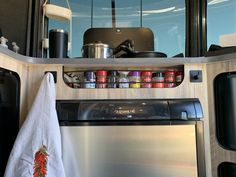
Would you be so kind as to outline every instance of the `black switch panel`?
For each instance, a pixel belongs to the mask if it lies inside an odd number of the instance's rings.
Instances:
[[[191,70],[190,73],[190,82],[202,82],[202,71],[200,70]]]

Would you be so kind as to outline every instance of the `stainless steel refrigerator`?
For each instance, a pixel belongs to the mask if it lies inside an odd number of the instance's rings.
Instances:
[[[70,102],[64,101],[58,102],[57,106],[61,127],[62,138],[63,160],[65,167],[66,175],[76,177],[175,177],[205,177],[204,163],[203,134],[202,112],[196,111],[199,107],[200,103],[195,100],[134,100],[130,101],[124,100],[105,100],[103,101],[82,101],[78,102],[74,101]]]

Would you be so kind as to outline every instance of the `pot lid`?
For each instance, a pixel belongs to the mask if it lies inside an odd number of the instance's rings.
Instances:
[[[110,46],[107,44],[103,43],[99,41],[98,42],[90,43],[84,45],[85,48],[85,46],[90,47],[104,47],[108,48]]]

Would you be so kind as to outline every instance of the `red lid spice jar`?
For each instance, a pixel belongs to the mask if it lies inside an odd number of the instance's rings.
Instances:
[[[169,70],[165,72],[165,80],[164,78],[165,82],[165,86],[166,88],[170,88],[175,87],[175,80],[176,82],[175,77],[175,71],[173,70]]]
[[[152,72],[150,71],[142,71],[141,74],[141,88],[151,88],[152,86],[152,82],[151,84],[152,78]]]
[[[183,72],[184,71],[177,71],[175,74],[176,81],[176,85],[180,85],[183,80],[184,75]]]
[[[96,72],[96,88],[106,88],[107,86],[107,71],[103,70],[99,70],[97,71]]]
[[[164,74],[161,72],[155,72],[157,73],[153,73],[152,76],[152,88],[164,88]]]

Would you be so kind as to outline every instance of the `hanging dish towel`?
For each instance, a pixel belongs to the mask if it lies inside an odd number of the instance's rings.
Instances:
[[[51,73],[47,73],[44,77],[31,109],[26,119],[19,132],[10,155],[6,169],[4,177],[65,177],[64,169],[62,161],[61,146],[61,138],[58,120],[56,111],[55,106],[55,87],[53,75]]]

